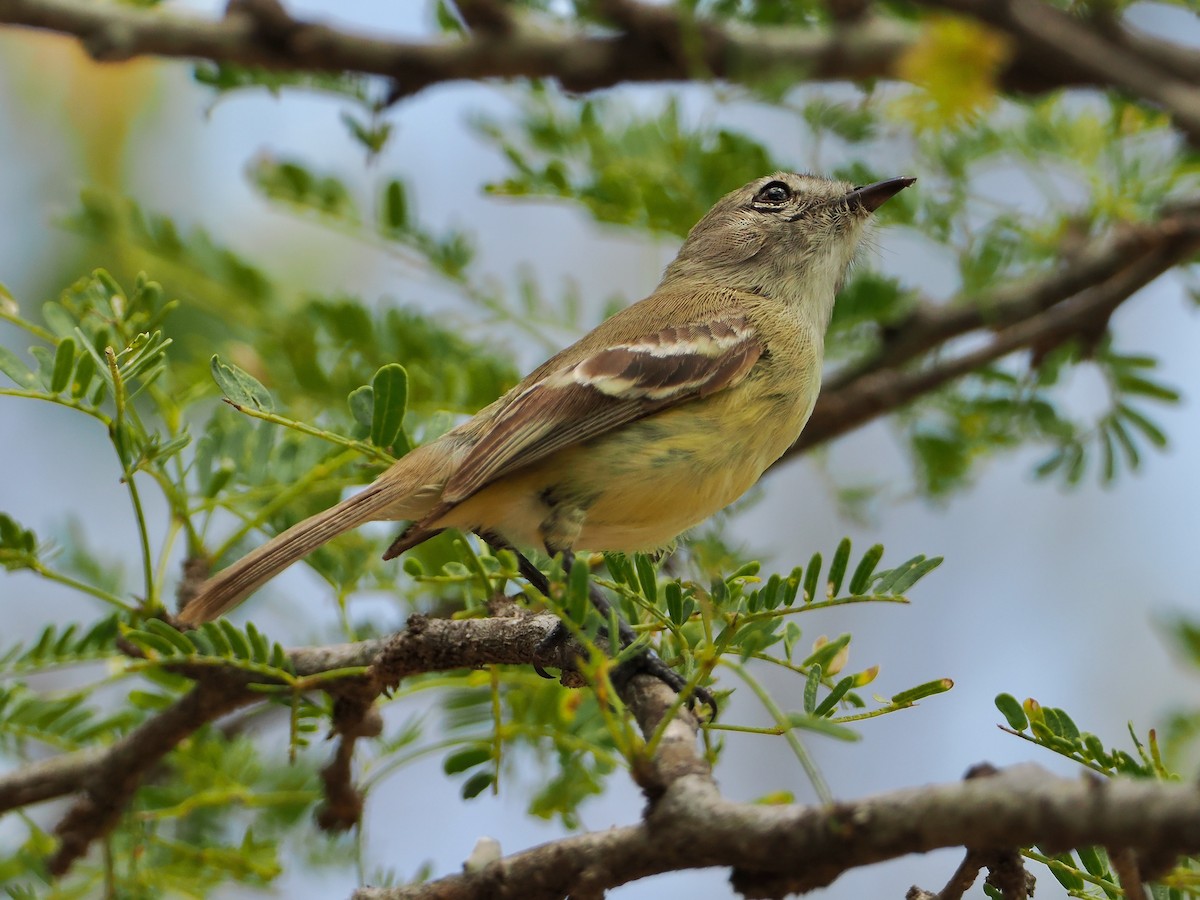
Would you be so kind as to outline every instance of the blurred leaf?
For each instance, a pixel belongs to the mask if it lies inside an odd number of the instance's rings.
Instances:
[[[234,365],[221,361],[217,355],[211,357],[211,369],[213,378],[224,396],[236,405],[267,412],[273,411],[274,406],[270,394],[260,382],[248,373]]]
[[[371,440],[375,445],[390,450],[397,456],[403,456],[410,448],[402,430],[408,399],[408,374],[401,365],[393,363],[380,367],[372,380],[372,395]]]
[[[541,195],[559,197],[583,203],[597,220],[683,236],[700,219],[718,197],[743,183],[779,168],[763,145],[741,133],[722,129],[688,129],[684,124],[677,104],[669,101],[658,114],[638,117],[612,103],[592,98],[576,105],[558,101],[547,91],[530,92],[517,126],[504,127],[489,119],[477,122],[477,130],[501,149],[515,171],[510,177],[489,187],[492,192],[513,196]]]

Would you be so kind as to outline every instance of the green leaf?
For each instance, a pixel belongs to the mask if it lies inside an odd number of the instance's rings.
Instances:
[[[790,661],[792,659],[793,649],[802,636],[802,631],[798,625],[793,621],[788,621],[785,627],[783,639],[785,654],[786,658]]]
[[[806,570],[803,584],[804,594],[804,602],[807,603],[815,601],[817,597],[816,590],[822,564],[822,558],[819,553],[815,553],[811,558]]]
[[[1091,759],[1106,769],[1111,769],[1113,766],[1113,759],[1111,755],[1105,751],[1102,743],[1096,735],[1089,733],[1083,733],[1082,739],[1085,756]]]
[[[669,620],[677,626],[681,626],[687,619],[684,613],[682,590],[678,582],[671,581],[665,585],[664,591]]]
[[[1107,428],[1116,439],[1125,456],[1128,467],[1132,470],[1136,470],[1140,464],[1140,454],[1128,430],[1120,418],[1114,414],[1105,419]]]
[[[346,186],[337,177],[320,175],[312,172],[301,163],[273,159],[267,156],[259,156],[249,168],[248,175],[251,182],[263,195],[269,199],[342,220],[357,222],[358,216],[352,196]]]
[[[571,621],[581,626],[585,623],[588,612],[591,608],[588,589],[590,572],[587,562],[580,558],[574,558],[569,574],[566,595],[564,599],[565,611]]]
[[[52,392],[56,394],[65,389],[69,383],[75,360],[75,343],[71,337],[65,337],[59,343],[56,349],[50,387]]]
[[[1158,448],[1166,447],[1168,440],[1165,434],[1158,426],[1137,410],[1125,404],[1118,404],[1116,412],[1132,426],[1138,430]]]
[[[943,557],[926,558],[921,554],[894,568],[878,575],[879,582],[876,586],[876,591],[882,594],[901,595],[927,574],[939,566],[943,562]]]
[[[1081,862],[1088,873],[1094,876],[1105,878],[1109,876],[1108,866],[1101,851],[1094,847],[1077,848],[1076,852]]]
[[[443,32],[459,34],[463,32],[463,26],[450,4],[445,0],[439,0],[435,5],[435,15],[436,23]]]
[[[898,705],[908,705],[928,697],[948,691],[953,688],[953,681],[949,679],[937,679],[898,693],[891,698],[891,703]]]
[[[657,574],[650,559],[646,554],[638,553],[633,558],[634,564],[643,595],[651,604],[657,603]]]
[[[472,799],[487,789],[494,783],[495,777],[492,772],[478,772],[472,776],[464,783],[461,794],[464,799]]]
[[[272,411],[274,406],[270,393],[257,379],[235,365],[222,362],[216,354],[211,357],[211,369],[212,375],[223,395],[236,406],[253,408],[259,411],[268,412]]]
[[[144,631],[155,635],[169,642],[178,653],[185,656],[192,655],[195,645],[191,639],[192,633],[185,635],[169,624],[159,619],[151,618],[144,623]]]
[[[398,180],[390,180],[385,188],[383,194],[380,213],[382,230],[386,233],[397,234],[405,232],[409,226],[409,207],[405,188],[403,183]]]
[[[828,593],[829,597],[836,597],[840,590],[849,561],[851,549],[851,540],[846,536],[839,544],[831,560],[827,579]]]
[[[493,753],[491,747],[471,747],[453,752],[444,760],[443,767],[445,774],[450,775],[456,774],[489,762],[493,759]]]
[[[408,375],[403,366],[393,363],[382,366],[375,374],[372,380],[372,395],[371,442],[380,447],[393,450],[397,455],[403,455],[410,448],[402,430],[408,399]]]
[[[196,638],[202,637],[207,641],[209,655],[231,657],[235,656],[232,645],[225,630],[216,622],[207,622],[195,631],[189,634],[195,643]]]
[[[1017,731],[1024,731],[1030,724],[1021,704],[1011,694],[1001,693],[994,700],[995,705],[1005,718],[1011,728]]]
[[[861,595],[868,589],[875,567],[883,556],[884,549],[882,544],[874,544],[863,557],[852,576],[848,589],[851,595]]]
[[[852,675],[841,679],[830,692],[812,712],[815,717],[825,717],[830,715],[834,710],[837,704],[850,689],[855,686],[855,679]]]
[[[365,147],[372,156],[379,154],[384,148],[392,133],[393,126],[390,122],[373,117],[368,121],[364,122],[344,110],[341,115],[341,120],[356,140]]]
[[[816,699],[818,690],[822,676],[822,667],[818,664],[813,664],[809,670],[805,683],[803,698],[803,707],[806,713],[813,715],[817,704]]]
[[[37,539],[34,532],[21,526],[16,520],[4,513],[0,513],[0,564],[11,570],[27,568],[36,558]]]
[[[87,390],[95,373],[95,362],[91,355],[86,353],[80,356],[71,385],[71,395],[75,398],[82,397]]]
[[[374,401],[373,390],[370,385],[364,385],[357,388],[347,396],[347,403],[352,416],[357,424],[369,433],[372,425]]]
[[[1044,722],[1054,735],[1073,741],[1080,739],[1080,733],[1077,727],[1066,712],[1058,708],[1050,707],[1043,707]]]
[[[1116,376],[1116,386],[1123,392],[1145,396],[1165,402],[1176,403],[1180,400],[1180,395],[1177,390],[1126,372],[1122,372]]]
[[[826,718],[816,716],[805,713],[788,713],[787,718],[787,724],[793,728],[798,728],[832,737],[846,741],[860,741],[860,735],[848,727],[835,723]]]
[[[11,379],[20,387],[27,390],[33,390],[39,387],[39,380],[33,371],[13,353],[4,347],[0,345],[0,370]]]
[[[253,659],[253,654],[250,644],[245,635],[227,619],[222,616],[216,623],[224,633],[224,640],[229,647],[232,655],[244,659]]]
[[[783,587],[783,593],[782,604],[789,609],[794,603],[798,594],[800,586],[802,582],[803,571],[801,567],[795,567],[785,581]]]
[[[1049,865],[1048,867],[1055,878],[1063,887],[1070,891],[1079,893],[1083,891],[1085,882],[1078,873],[1078,869],[1072,856],[1069,852],[1056,855],[1045,852],[1045,848],[1039,847],[1042,852],[1053,860],[1058,865]]]
[[[847,633],[841,635],[837,638],[826,643],[815,651],[801,663],[801,668],[812,666],[820,666],[824,671],[828,669],[830,662],[850,643],[851,635]]]

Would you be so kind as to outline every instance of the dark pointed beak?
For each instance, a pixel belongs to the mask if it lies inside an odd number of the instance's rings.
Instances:
[[[882,181],[866,186],[857,188],[848,194],[847,199],[852,203],[857,202],[868,211],[873,212],[896,194],[916,181],[915,177],[900,177]]]

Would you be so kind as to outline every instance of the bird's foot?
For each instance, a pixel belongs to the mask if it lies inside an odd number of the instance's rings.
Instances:
[[[669,666],[653,651],[648,648],[615,666],[610,675],[610,679],[619,695],[632,678],[638,675],[649,675],[663,682],[678,695],[691,688],[686,700],[689,710],[695,711],[697,702],[710,709],[710,720],[715,719],[719,711],[719,706],[712,693],[705,687],[698,685],[692,685],[677,671]]]
[[[548,655],[560,650],[562,646],[570,640],[571,636],[570,631],[563,622],[559,621],[554,628],[539,642],[536,652],[538,658]],[[535,672],[543,678],[550,679],[554,678],[540,665],[535,663],[533,667]]]
[[[610,677],[614,687],[620,694],[632,678],[638,675],[647,675],[657,678],[679,695],[689,688],[689,683],[680,673],[666,664],[653,650],[647,648],[612,668]],[[539,644],[537,654],[540,658],[559,650],[571,637],[570,630],[561,621]],[[703,686],[692,686],[687,701],[688,708],[694,710],[697,702],[708,707],[714,720],[719,710],[719,706],[712,693]],[[542,678],[553,678],[542,666],[535,664],[533,668]]]

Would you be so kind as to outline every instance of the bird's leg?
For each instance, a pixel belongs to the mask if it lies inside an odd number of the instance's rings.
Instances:
[[[619,694],[632,677],[644,674],[657,678],[678,694],[682,694],[689,681],[665,663],[659,655],[648,647],[641,652],[618,665],[611,673],[612,685]],[[606,624],[613,621],[612,605],[598,587],[588,578],[588,598]],[[617,632],[621,643],[614,642],[611,634],[607,636],[610,646],[624,648],[637,641],[637,632],[617,613]],[[688,700],[688,707],[694,706],[697,699],[716,714],[716,700],[709,691],[697,685]],[[563,553],[563,569],[570,572],[575,560],[575,554],[566,549]]]
[[[647,649],[617,666],[612,672],[611,679],[618,692],[634,675],[645,674],[658,678],[679,694],[687,685],[687,681],[652,651]],[[494,550],[507,550],[515,554],[519,571],[529,584],[548,598],[550,594],[549,580],[544,573],[500,535],[488,532],[477,532],[478,536]],[[589,600],[607,625],[612,621],[612,605],[599,588],[589,580]],[[718,711],[718,706],[710,691],[697,685],[689,699],[689,707],[697,700],[710,708],[714,718]],[[569,629],[561,622],[542,641],[542,647],[554,647],[571,638]],[[628,623],[617,614],[619,649],[628,646],[636,640],[636,634]],[[575,556],[570,550],[562,550],[562,566],[569,575]],[[540,665],[534,665],[535,671],[544,678],[552,678]],[[617,646],[612,640],[610,634],[610,645]]]
[[[494,551],[507,550],[515,554],[520,574],[533,587],[549,599],[550,593],[550,585],[548,577],[524,555],[498,534],[487,532],[477,532],[477,535]],[[563,641],[567,636],[564,625],[560,621],[553,631],[542,641],[543,646],[552,646]],[[540,665],[534,664],[533,668],[539,676],[549,679],[553,677]]]
[[[641,652],[618,665],[611,673],[612,685],[619,694],[632,677],[644,674],[657,678],[679,695],[688,687],[688,680],[665,663],[659,655],[648,647]],[[612,605],[598,586],[588,579],[588,598],[605,622],[611,623],[613,618]],[[712,692],[697,683],[688,698],[688,709],[695,708],[697,699],[709,709],[715,719],[719,710]],[[637,641],[637,635],[632,626],[616,613],[617,629],[622,649]],[[566,549],[563,553],[563,569],[570,572],[575,560],[575,554]],[[610,633],[607,641],[616,646]],[[550,640],[554,636],[552,631],[546,640]]]
[[[593,607],[600,615],[606,625],[612,621],[612,608],[611,604],[598,587],[588,579],[589,599]],[[618,613],[616,617],[620,641],[619,648],[623,649],[633,643],[636,639],[636,634],[628,623]],[[562,566],[565,573],[569,575],[574,562],[574,553],[569,550],[562,550]],[[610,634],[610,644],[613,644]]]
[[[678,694],[687,687],[687,680],[663,661],[653,650],[648,647],[615,667],[609,677],[619,694],[629,680],[640,674],[650,675],[662,681]],[[589,580],[589,600],[609,628],[614,616],[611,604],[599,587]],[[633,643],[637,638],[633,628],[616,612],[619,647],[609,634],[610,646],[622,649]],[[709,707],[714,719],[718,712],[718,706],[714,697],[706,688],[696,685],[687,701],[690,709],[697,700]],[[562,564],[568,575],[574,562],[574,553],[569,550],[562,550]],[[565,625],[561,625],[544,640],[555,640],[559,631],[566,633]]]

